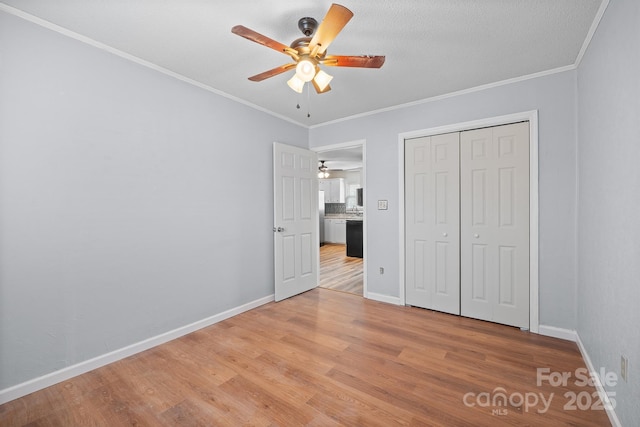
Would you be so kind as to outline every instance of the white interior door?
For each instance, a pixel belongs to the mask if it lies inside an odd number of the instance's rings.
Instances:
[[[406,259],[405,288],[407,304],[454,314],[460,314],[460,308],[459,199],[459,132],[415,139],[405,141],[405,253]]]
[[[318,279],[319,239],[318,233],[319,225],[317,167],[317,153],[308,150],[275,142],[273,147],[274,179],[274,229],[275,300],[279,301],[317,287]]]
[[[461,229],[461,315],[525,328],[529,328],[529,124],[525,122],[515,124],[462,132],[460,139]]]

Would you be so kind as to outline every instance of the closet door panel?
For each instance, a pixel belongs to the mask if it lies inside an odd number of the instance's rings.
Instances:
[[[461,264],[461,315],[525,328],[529,328],[529,126],[527,122],[510,125],[462,132],[460,138],[460,160]]]
[[[405,204],[406,304],[432,309],[454,314],[460,314],[459,295],[460,286],[459,243],[459,133],[448,134],[414,139],[405,141]]]

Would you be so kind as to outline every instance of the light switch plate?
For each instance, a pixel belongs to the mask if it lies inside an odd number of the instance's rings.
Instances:
[[[386,200],[378,200],[378,210],[387,210],[388,208],[388,201]]]

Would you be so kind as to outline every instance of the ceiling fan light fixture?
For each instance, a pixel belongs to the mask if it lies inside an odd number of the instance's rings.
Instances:
[[[323,163],[326,161],[322,160],[320,163],[318,170],[319,170],[318,174],[318,178],[328,178],[329,176],[328,167]]]
[[[302,93],[305,82],[299,78],[297,74],[294,74],[292,78],[287,81],[288,86],[292,89],[298,93]]]
[[[250,81],[259,82],[271,77],[281,74],[293,68],[297,69],[295,75],[287,83],[295,92],[302,93],[304,89],[304,84],[310,82],[318,94],[330,92],[331,88],[329,83],[333,77],[319,69],[318,64],[329,66],[369,68],[380,68],[385,62],[385,56],[359,55],[361,56],[328,55],[326,50],[329,46],[353,16],[353,12],[344,6],[334,3],[330,7],[321,23],[310,17],[301,18],[298,22],[298,27],[305,36],[295,40],[288,46],[241,25],[232,26],[232,33],[259,44],[290,56],[293,62],[266,71],[250,77]]]
[[[325,90],[333,78],[334,77],[330,75],[322,70],[321,71],[318,67],[318,70],[313,80],[315,84],[316,87],[320,89],[321,92]]]
[[[316,63],[311,59],[307,57],[303,57],[296,65],[296,76],[304,82],[309,82],[315,77],[316,73]]]

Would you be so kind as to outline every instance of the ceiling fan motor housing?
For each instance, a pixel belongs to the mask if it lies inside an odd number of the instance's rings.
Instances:
[[[318,23],[314,18],[310,17],[302,17],[298,22],[298,27],[303,34],[307,37],[311,36],[315,31],[318,25]]]

